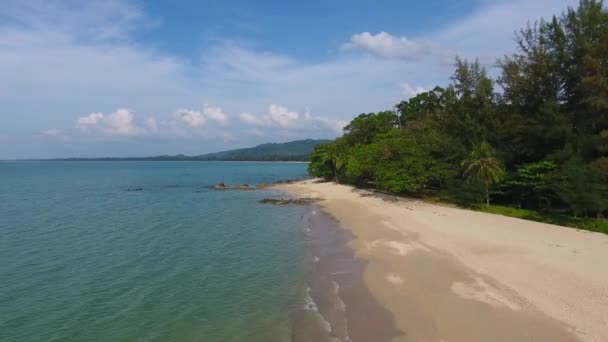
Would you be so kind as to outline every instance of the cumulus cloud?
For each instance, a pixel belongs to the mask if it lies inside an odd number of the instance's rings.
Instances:
[[[213,121],[217,122],[225,126],[228,122],[228,116],[224,113],[223,109],[219,107],[215,107],[205,106],[203,112],[206,118]]]
[[[283,106],[275,104],[270,104],[267,115],[257,116],[247,112],[241,113],[239,117],[242,122],[246,124],[261,127],[272,127],[290,130],[309,131],[315,129],[330,133],[336,135],[341,132],[346,123],[342,120],[331,119],[326,117],[315,116],[308,112],[302,115]],[[255,130],[259,133],[261,131]]]
[[[211,122],[224,126],[228,124],[228,117],[220,107],[206,107],[201,111],[191,109],[181,108],[174,111],[170,115],[154,116],[148,116],[138,122],[133,112],[127,109],[121,108],[110,114],[106,114],[99,112],[77,118],[76,123],[77,127],[83,131],[92,134],[100,134],[108,136],[161,136],[168,137],[172,136],[203,135]]]
[[[414,60],[419,59],[432,53],[433,47],[430,41],[420,39],[411,40],[405,37],[397,37],[385,32],[381,32],[375,35],[368,32],[363,32],[358,34],[353,35],[348,43],[343,44],[343,49],[350,50],[363,50],[380,57],[395,59],[399,59]]]
[[[343,120],[337,120],[324,117],[319,117],[313,116],[309,113],[305,113],[305,118],[306,122],[314,128],[335,133],[336,134],[340,134],[343,130],[343,129],[347,124],[347,122]]]
[[[77,124],[83,128],[86,128],[91,125],[96,125],[96,124],[104,119],[104,114],[100,113],[93,113],[83,117],[81,117],[77,119]]]
[[[141,127],[137,126],[134,121],[134,115],[129,109],[121,108],[107,115],[100,113],[92,113],[86,116],[77,119],[77,126],[84,131],[95,132],[100,132],[109,136],[135,136],[143,133],[144,131]]]
[[[200,127],[206,123],[206,119],[200,111],[197,111],[185,109],[179,109],[173,113],[173,116],[177,121],[182,122],[193,128]]]
[[[290,111],[285,107],[275,104],[271,104],[269,108],[269,113],[268,118],[272,123],[276,124],[281,127],[286,128],[293,126],[298,119],[300,115],[296,112]]]
[[[478,1],[466,16],[443,22],[420,36],[402,37],[398,34],[355,31],[344,37],[344,49],[368,52],[352,54],[323,54],[324,58],[307,59],[257,48],[264,45],[232,43],[220,37],[204,47],[199,63],[133,38],[133,32],[141,30],[149,19],[139,3],[119,0],[92,2],[71,6],[71,2],[29,0],[9,2],[0,7],[0,76],[0,100],[6,112],[19,112],[23,118],[20,125],[31,132],[73,121],[74,117],[66,113],[93,113],[82,117],[77,126],[91,134],[116,135],[183,136],[197,132],[198,136],[208,136],[222,128],[222,116],[196,104],[207,102],[222,105],[227,113],[249,111],[238,116],[239,121],[266,134],[265,140],[272,141],[285,131],[290,134],[298,127],[308,127],[307,136],[318,137],[329,132],[339,133],[342,124],[358,113],[386,109],[418,90],[416,85],[445,85],[453,69],[446,61],[457,54],[491,61],[513,50],[512,32],[530,21],[562,11],[569,5],[575,5],[579,0],[506,0]],[[167,139],[160,145],[135,143],[122,151],[108,146],[104,153],[152,154],[160,151],[185,152],[182,140]],[[295,121],[284,115],[279,120],[296,123],[286,129],[269,119],[268,103],[278,103],[288,108],[315,108],[315,113],[328,113],[322,117],[300,113]],[[117,129],[106,113],[94,113],[100,108],[112,108],[118,102],[138,110],[127,129]],[[0,157],[18,157],[40,153],[40,146],[33,144],[0,144]],[[194,108],[203,115],[205,123],[194,128],[172,116],[176,108]],[[17,119],[8,115],[0,116],[0,135],[14,126]],[[80,147],[86,154],[90,149],[101,148],[96,139],[81,139]],[[242,146],[252,142],[244,135],[235,137]],[[210,151],[221,147],[214,141],[204,146]],[[406,78],[413,90],[399,86]],[[57,127],[72,135],[67,126]],[[152,117],[147,113],[166,113]],[[31,101],[32,94],[36,94],[36,101]]]
[[[406,100],[416,96],[417,95],[426,91],[428,91],[424,88],[419,86],[413,86],[406,82],[401,84],[401,87],[402,93]]]
[[[242,122],[253,125],[260,126],[272,126],[284,128],[288,128],[293,127],[298,120],[299,114],[293,111],[289,111],[286,107],[274,104],[271,104],[269,107],[268,114],[264,115],[260,117],[254,115],[247,112],[243,112],[239,116]]]

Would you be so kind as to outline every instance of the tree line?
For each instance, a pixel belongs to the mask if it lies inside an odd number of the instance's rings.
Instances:
[[[606,215],[608,206],[608,12],[601,0],[581,0],[577,8],[569,8],[560,15],[528,25],[515,35],[516,52],[497,61],[498,77],[492,78],[479,62],[457,58],[450,85],[438,87],[399,103],[391,110],[360,114],[344,128],[344,134],[330,143],[318,145],[310,156],[309,172],[312,176],[397,193],[421,196],[435,196],[462,204],[492,203],[553,213],[561,213],[576,217]]]

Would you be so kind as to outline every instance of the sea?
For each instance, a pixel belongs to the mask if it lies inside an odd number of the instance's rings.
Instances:
[[[210,189],[216,183],[252,185],[306,177],[306,163],[225,162],[60,161],[0,162],[0,341],[245,341],[250,342],[297,341],[350,341],[345,304],[340,297],[339,287],[358,288],[359,265],[344,247],[348,239],[316,206],[267,205],[258,203],[261,198],[278,198],[288,196],[277,190],[267,189],[251,191]],[[328,276],[333,273],[353,276],[339,281]],[[325,259],[340,256],[321,268],[320,255]]]

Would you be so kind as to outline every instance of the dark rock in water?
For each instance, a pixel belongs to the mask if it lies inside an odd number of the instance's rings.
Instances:
[[[265,198],[261,200],[258,202],[263,204],[284,205],[306,205],[310,204],[315,203],[321,200],[322,199],[316,198],[306,198],[284,199],[279,199]]]
[[[143,188],[130,188],[128,189],[126,190],[128,191],[143,191]]]
[[[225,183],[220,183],[211,187],[212,188],[218,190],[255,190],[258,188],[254,187],[251,187],[247,184],[233,186],[223,184]]]
[[[250,184],[234,185],[227,185],[223,182],[209,187],[209,188],[217,190],[250,190],[263,189],[274,185],[285,184],[289,184],[294,183],[300,181],[300,179],[291,179],[287,180],[279,180],[269,184],[265,183],[260,183],[253,186],[248,185]]]

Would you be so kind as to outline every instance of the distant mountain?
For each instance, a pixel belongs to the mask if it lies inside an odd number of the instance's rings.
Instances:
[[[308,139],[282,143],[268,143],[249,148],[238,149],[214,153],[207,154],[195,157],[198,160],[245,161],[308,161],[310,153],[316,145],[329,142],[331,140],[318,140]]]
[[[116,158],[111,157],[103,158],[61,158],[52,160],[75,161],[175,161],[308,161],[310,154],[315,146],[319,144],[330,142],[330,140],[319,140],[307,139],[282,143],[268,143],[249,148],[237,149],[195,156],[177,155],[164,155],[148,157],[138,157]]]

